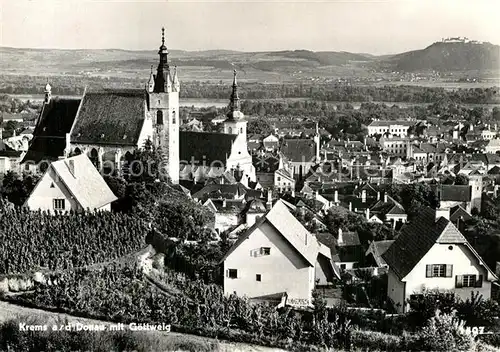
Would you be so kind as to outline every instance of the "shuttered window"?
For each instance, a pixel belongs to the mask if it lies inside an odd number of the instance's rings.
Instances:
[[[431,265],[426,265],[426,277],[452,277],[453,267],[453,265],[447,264],[429,264]]]
[[[482,275],[457,275],[456,278],[456,288],[469,287],[475,287],[479,288],[482,287],[483,277]]]

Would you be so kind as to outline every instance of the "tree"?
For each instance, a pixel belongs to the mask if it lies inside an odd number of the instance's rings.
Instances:
[[[166,180],[167,176],[166,171],[166,164],[164,161],[161,150],[153,145],[152,140],[146,140],[142,149],[137,149],[127,161],[129,166],[129,182],[153,182],[157,180]]]
[[[458,185],[469,185],[469,179],[466,175],[460,174],[458,174],[455,179],[455,184]]]

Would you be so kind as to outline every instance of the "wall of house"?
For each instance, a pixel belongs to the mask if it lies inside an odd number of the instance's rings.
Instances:
[[[217,212],[215,215],[215,223],[214,228],[217,230],[222,232],[227,230],[238,225],[240,223],[240,219],[239,218],[238,213],[228,212]]]
[[[435,244],[414,268],[404,279],[406,282],[406,299],[412,294],[421,292],[424,288],[429,289],[452,290],[460,297],[465,300],[470,297],[472,291],[478,291],[482,294],[484,299],[488,299],[491,295],[491,282],[487,281],[487,272],[485,268],[479,265],[478,261],[469,249],[463,245]],[[452,277],[440,277],[426,278],[426,264],[453,264]],[[459,288],[455,288],[455,284],[456,276],[465,274],[478,275],[483,275],[483,283],[481,288],[469,287]],[[449,249],[450,245],[452,249]]]
[[[235,292],[241,296],[245,295],[251,298],[287,292],[289,300],[306,300],[310,301],[312,289],[314,288],[314,267],[308,264],[302,256],[268,223],[264,222],[250,234],[248,238],[239,245],[224,261],[224,291],[226,295]],[[228,278],[228,269],[238,269],[238,278],[234,279]],[[258,254],[261,247],[270,247],[270,255],[262,255]],[[261,274],[261,282],[256,281],[256,274]]]
[[[228,169],[235,168],[239,165],[240,169],[244,171],[245,175],[249,177],[251,181],[255,181],[256,177],[255,168],[252,163],[252,158],[248,152],[248,150],[246,138],[243,134],[239,134],[236,138],[232,146],[231,150],[231,154],[228,158],[226,168]]]
[[[262,186],[263,188],[267,188],[275,186],[274,185],[274,173],[269,173],[257,172],[256,176],[257,180]]]
[[[65,199],[65,207],[64,211],[75,210],[79,210],[79,206],[78,204],[61,180],[60,181],[51,166],[40,180],[26,202],[26,206],[28,206],[30,210],[42,210],[54,212],[54,199]],[[51,184],[55,184],[53,188],[51,188]]]
[[[315,266],[315,284],[320,285],[327,285],[332,284],[334,275],[333,271],[331,267],[330,259],[329,259],[322,255],[319,255],[316,261]]]
[[[257,220],[257,219],[262,217],[265,214],[263,213],[247,213],[246,216],[246,225],[249,227],[253,226]]]
[[[277,190],[281,192],[286,191],[290,191],[295,189],[295,180],[286,177],[281,174],[275,173],[274,176],[274,185]]]
[[[10,159],[7,157],[0,157],[0,174],[3,174],[11,170]]]
[[[388,273],[388,296],[396,308],[398,313],[403,313],[405,309],[405,283],[399,280],[399,279],[393,270],[389,268]]]

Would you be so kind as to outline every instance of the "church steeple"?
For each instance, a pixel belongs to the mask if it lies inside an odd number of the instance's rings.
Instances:
[[[155,79],[154,86],[154,93],[168,92],[168,87],[171,86],[170,77],[170,73],[169,75],[170,70],[168,62],[168,52],[167,48],[165,44],[165,30],[166,29],[162,28],[162,43],[160,47],[158,52],[159,56],[159,62]]]
[[[149,93],[153,93],[154,91],[154,87],[155,85],[154,80],[155,82],[155,77],[153,71],[153,65],[151,65],[151,69],[150,76],[148,83],[148,87],[147,88]]]
[[[238,118],[241,113],[240,112],[241,106],[240,99],[238,95],[237,75],[237,71],[235,69],[233,72],[233,79],[232,92],[230,97],[229,112],[227,116],[231,119],[236,118]]]
[[[47,79],[47,85],[46,83],[44,94],[45,92],[45,97],[44,102],[48,104],[50,102],[51,98],[51,87]]]

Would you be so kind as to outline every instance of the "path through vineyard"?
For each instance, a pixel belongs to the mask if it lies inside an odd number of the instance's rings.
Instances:
[[[112,323],[78,317],[66,314],[50,312],[38,309],[29,308],[13,304],[6,302],[0,301],[0,322],[12,319],[25,319],[28,324],[32,318],[41,318],[48,324],[59,323],[64,322],[66,318],[68,323],[97,324],[110,324]],[[219,347],[218,351],[225,352],[229,352],[233,351],[240,352],[269,352],[273,351],[280,352],[285,352],[284,350],[276,349],[253,345],[238,343],[223,342],[219,341]],[[192,335],[176,333],[156,332],[147,332],[151,334],[161,334],[161,338],[170,339],[188,338],[194,341],[210,341],[214,342],[216,340],[208,338]]]

